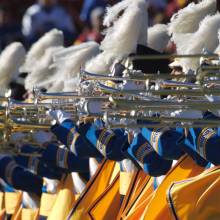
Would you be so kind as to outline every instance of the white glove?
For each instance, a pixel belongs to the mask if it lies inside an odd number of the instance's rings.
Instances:
[[[197,110],[179,110],[175,111],[171,113],[171,117],[180,118],[196,119],[200,119],[203,118],[202,112]]]
[[[46,178],[44,178],[44,182],[46,183],[46,188],[48,193],[54,194],[57,192],[58,184],[59,186],[59,181],[58,180],[54,180]]]
[[[71,114],[69,113],[63,112],[65,111],[57,110],[49,110],[48,113],[49,116],[56,121],[56,123],[60,124],[64,121],[68,119],[71,119]]]
[[[81,99],[77,106],[79,112],[89,114],[94,114],[103,112],[102,108],[103,104],[104,103],[100,101],[96,101]]]
[[[43,143],[51,142],[53,136],[52,133],[42,131],[38,131],[34,133],[33,133],[32,137],[34,141],[40,144],[45,144]]]
[[[12,143],[14,143],[15,144],[21,141],[25,138],[26,135],[24,133],[20,132],[15,132],[17,133],[12,133],[10,137],[11,144]]]
[[[90,114],[94,114],[103,112],[102,109],[103,102],[99,101],[87,101],[89,102],[85,102],[85,108],[86,112]]]

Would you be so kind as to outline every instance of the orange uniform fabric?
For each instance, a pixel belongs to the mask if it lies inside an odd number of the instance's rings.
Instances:
[[[85,190],[77,201],[74,205],[72,210],[68,219],[75,220],[90,220],[91,218],[90,214],[89,213],[90,209],[93,205],[96,200],[102,195],[110,184],[110,182],[114,183],[114,178],[112,177],[113,173],[115,174],[119,172],[119,168],[120,167],[116,166],[116,162],[112,161],[104,160],[99,166],[97,171],[88,183]],[[115,169],[116,167],[117,171],[116,173]],[[119,186],[118,189],[119,191]]]
[[[42,216],[48,217],[49,216],[54,205],[57,198],[57,194],[53,194],[43,193],[41,197],[40,208],[39,215]]]
[[[163,181],[159,186],[153,195],[152,198],[149,203],[144,212],[143,217],[144,220],[168,220],[172,219],[170,214],[169,207],[169,206],[166,199],[166,193],[171,184],[175,181],[178,181],[198,175],[203,172],[205,168],[203,167],[198,166],[189,156],[183,156],[178,162],[168,173]]]
[[[120,208],[120,200],[121,196],[119,192],[120,181],[119,174],[115,177],[114,181],[107,187],[107,188],[103,193],[95,202],[92,206],[91,205],[88,212],[92,219],[100,219],[105,220],[112,219],[116,219],[117,216]]]
[[[220,202],[220,166],[212,169],[208,170],[197,176],[189,179],[178,182],[174,182],[170,187],[167,193],[167,200],[169,203],[171,208],[171,212],[174,219],[183,220],[193,220],[197,219],[202,220],[215,220],[220,219],[220,210],[219,206]]]
[[[18,211],[21,205],[22,197],[22,192],[5,192],[5,206],[6,214],[12,215],[14,214],[15,215]],[[12,217],[13,220],[13,215]]]
[[[146,178],[139,190],[135,199],[129,204],[121,217],[121,219],[135,219],[138,215],[140,217],[148,204],[148,202],[151,198],[154,191],[153,180],[153,178],[151,177],[147,177],[149,178]],[[143,204],[144,202],[144,206]],[[135,218],[134,217],[135,215]]]
[[[64,184],[62,188],[58,193],[57,197],[50,213],[47,219],[49,220],[60,219],[66,219],[75,201],[75,196],[73,190],[73,185],[72,176],[70,175],[68,175],[64,182]]]

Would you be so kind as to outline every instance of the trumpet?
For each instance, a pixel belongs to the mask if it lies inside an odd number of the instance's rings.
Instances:
[[[171,112],[177,109],[191,110],[194,109],[203,111],[209,109],[220,109],[220,103],[210,103],[203,101],[191,101],[178,103],[174,101],[168,101],[160,100],[162,101],[140,100],[132,100],[109,98],[109,103],[113,106],[104,107],[102,112],[86,114],[81,114],[74,104],[70,103],[72,107],[67,109],[72,111],[72,115],[71,118],[76,121],[89,117],[90,118],[98,118],[105,121],[106,125],[112,128],[119,127],[144,127],[144,126],[156,128],[165,126],[174,127],[216,127],[220,124],[220,120],[211,120],[184,118],[175,118],[161,114],[159,118],[158,117],[146,116],[151,111],[160,112],[162,111]],[[12,132],[24,131],[25,132],[36,130],[49,130],[53,124],[53,120],[46,114],[51,105],[47,103],[41,103],[36,105],[35,103],[21,103],[12,101],[7,108],[5,108],[6,113],[5,119],[0,121],[0,129],[5,131],[4,139],[8,139],[8,138]],[[119,121],[123,119],[135,120],[136,122],[128,125],[120,123],[111,124],[111,121],[121,122]],[[147,121],[147,124],[141,124],[136,121]],[[56,109],[60,109],[60,106],[52,107]],[[136,112],[136,115],[131,115],[132,112]]]
[[[212,59],[218,59],[219,57],[219,55],[217,54],[201,54],[197,53],[199,54],[169,54],[152,55],[136,55],[129,57],[132,60],[151,60],[168,59],[173,59],[177,58],[179,59],[184,58],[197,59],[203,57],[203,58]]]
[[[217,128],[220,124],[220,120],[205,119],[195,118],[196,119],[188,118],[178,118],[167,116],[153,117],[150,115],[146,116],[145,114],[139,114],[135,115],[135,114],[131,115],[130,112],[124,112],[119,114],[111,112],[106,112],[103,117],[106,126],[110,129],[123,128],[128,129],[145,128],[143,127],[152,128],[160,128],[164,127],[175,128],[179,127],[184,128],[208,128],[206,127],[213,128]]]
[[[108,99],[108,97],[106,97],[95,95],[87,96],[89,95],[78,94],[80,93],[75,91],[73,92],[68,92],[54,93],[50,93],[42,92],[37,88],[36,87],[33,91],[34,97],[34,103],[40,103],[44,101],[49,100],[52,104],[58,103],[61,101],[59,100],[64,100],[67,102],[71,102],[73,103],[81,99],[98,100],[103,101]]]

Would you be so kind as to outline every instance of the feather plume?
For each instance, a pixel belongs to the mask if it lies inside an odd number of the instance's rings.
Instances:
[[[64,92],[75,91],[79,88],[80,80],[80,78],[79,77],[75,77],[69,80],[64,81],[64,87],[62,91]]]
[[[23,64],[25,57],[25,50],[22,44],[18,42],[15,42],[11,44],[4,49],[0,56],[0,86],[2,90],[7,89],[9,84],[11,80],[16,78],[18,76],[19,72],[19,67]]]
[[[54,54],[53,58],[54,62],[52,66],[50,67],[60,69],[64,70],[63,69],[64,65],[67,66],[67,65],[71,66],[76,69],[75,72],[79,72],[80,67],[78,66],[84,64],[84,62],[92,57],[97,55],[99,51],[99,44],[95,42],[87,42],[79,45],[69,47],[61,50]]]
[[[79,76],[80,68],[84,66],[87,60],[90,60],[91,58],[96,56],[99,52],[99,44],[89,42],[91,43],[85,43],[79,46],[79,45],[72,47],[71,48],[71,53],[67,53],[69,55],[64,58],[59,58],[57,57],[55,62],[51,66],[50,64],[50,69],[54,71],[55,74],[50,76],[49,78],[39,83],[38,82],[38,86],[43,87],[47,89],[55,91],[57,88],[59,92],[62,87],[62,91],[65,87],[64,84],[70,80],[75,78]],[[61,50],[61,53],[66,52],[63,50]],[[56,54],[59,54],[59,50],[58,53]]]
[[[114,22],[113,26],[108,28],[106,31],[106,35],[104,39],[101,43],[101,47],[100,47],[103,51],[108,52],[114,56],[121,58],[135,52],[138,43],[141,44],[146,45],[147,41],[148,18],[147,8],[144,0],[140,0],[136,1],[133,1],[127,8],[122,15],[118,20]]]
[[[56,30],[58,29],[54,29],[50,31],[43,36],[34,44],[32,46],[27,54],[24,65],[22,66],[21,71],[25,72],[29,72],[33,70],[34,67],[35,69],[35,64],[44,54],[47,48],[54,47],[63,46],[64,39],[62,31]]]
[[[216,13],[215,15],[211,16],[210,15],[205,18],[200,24],[198,31],[193,34],[182,34],[176,35],[173,39],[177,47],[177,52],[180,54],[193,54],[202,53],[202,52],[204,48],[211,52],[215,52],[214,51],[217,47],[219,43],[218,38],[218,31],[220,28],[220,14]],[[199,64],[199,58],[197,59],[191,59],[185,58],[180,60],[186,72],[190,69],[195,70],[198,68]]]
[[[193,3],[192,3],[188,5],[188,6],[180,10],[175,14],[172,16],[171,21],[168,26],[168,30],[170,35],[172,34],[181,33],[191,33],[195,32],[199,28],[199,24],[201,20],[205,18],[208,15],[212,15],[216,12],[217,8],[217,5],[216,0],[204,0],[197,4]]]
[[[92,59],[87,62],[85,66],[85,70],[89,72],[102,74],[108,74],[110,71],[111,63],[113,63],[112,56],[109,56],[109,54],[105,52],[102,52]]]
[[[92,48],[96,48],[99,47],[99,44],[93,41],[89,41],[89,42],[82,43],[78,45],[71,46],[66,48],[64,48],[61,50],[60,50],[54,54],[53,58],[55,63],[60,60],[66,60],[64,59],[72,55],[76,52],[80,50]]]
[[[26,76],[25,83],[25,88],[28,90],[32,90],[33,88],[33,87],[37,86],[42,82],[53,76],[54,72],[54,70],[49,68],[53,61],[53,54],[61,48],[59,47],[52,47],[46,49],[44,54],[36,63],[35,67],[27,77]]]
[[[170,39],[170,38],[168,34],[167,25],[161,24],[157,24],[148,29],[148,46],[151,48],[160,52],[163,52],[165,49]]]
[[[109,11],[106,16],[106,21],[104,22],[106,26],[109,26],[112,21],[114,24],[105,31],[106,35],[104,39],[101,43],[100,47],[103,51],[103,52],[86,64],[86,70],[91,72],[102,73],[109,73],[111,66],[115,60],[120,60],[126,57],[130,54],[136,52],[137,44],[147,45],[148,16],[147,7],[145,0],[139,0],[133,1],[125,0],[112,7],[108,9]],[[124,10],[122,16],[116,16],[123,10]]]
[[[219,44],[217,48],[215,49],[215,53],[216,53],[220,54],[220,31],[219,29],[218,34]]]
[[[79,174],[80,173],[74,172],[72,172],[72,175],[71,173],[73,181],[74,189],[77,194],[81,194],[85,188],[86,186],[85,182],[83,181]]]
[[[64,90],[64,81],[59,81],[57,82],[53,82],[50,87],[47,88],[47,91],[50,92],[60,92]]]
[[[118,19],[120,13],[124,10],[130,5],[133,0],[126,0],[119,2],[120,3],[113,5],[115,6],[109,7],[106,8],[106,13],[103,21],[103,25],[107,27],[110,27],[112,23]]]

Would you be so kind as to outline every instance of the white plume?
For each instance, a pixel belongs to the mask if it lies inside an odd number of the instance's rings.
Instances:
[[[65,79],[68,75],[68,79],[71,74],[75,75],[75,74],[79,73],[80,69],[81,66],[85,64],[85,60],[86,61],[96,56],[99,52],[99,44],[95,42],[86,42],[88,43],[83,43],[79,45],[74,46],[67,48],[60,51],[54,55],[54,62],[53,67],[57,67],[57,72],[63,72]],[[63,56],[60,55],[62,54]]]
[[[146,4],[145,0],[135,0],[137,1],[132,1],[122,15],[118,20],[114,22],[113,26],[108,28],[106,31],[106,35],[104,39],[101,43],[101,47],[100,47],[103,51],[111,53],[113,56],[122,57],[127,56],[131,53],[136,51],[137,43],[141,44],[146,45],[147,39],[148,20],[148,16]]]
[[[21,69],[21,71],[25,72],[29,72],[33,70],[34,67],[35,69],[35,64],[44,54],[47,48],[54,47],[63,46],[64,41],[63,32],[56,29],[54,29],[50,31],[43,36],[34,44],[32,46],[27,54],[25,62]]]
[[[104,23],[108,27],[112,21],[113,22],[112,26],[107,28],[105,37],[101,44],[100,48],[104,51],[89,62],[86,66],[86,70],[91,72],[102,73],[107,73],[110,71],[109,69],[115,60],[119,60],[125,58],[130,54],[136,52],[137,44],[147,45],[148,16],[147,7],[145,0],[139,0],[133,1],[125,0],[112,7],[108,9],[107,17]],[[116,15],[123,10],[124,10],[122,15],[119,17]]]
[[[107,27],[110,27],[113,22],[118,19],[119,14],[124,10],[131,4],[133,0],[126,0],[119,2],[120,3],[113,5],[115,6],[109,7],[107,7],[105,16],[103,21],[103,25]]]
[[[169,35],[168,34],[167,25],[161,24],[157,24],[148,29],[148,47],[149,47],[160,52],[163,52],[165,49],[170,39]]]
[[[7,89],[9,84],[11,80],[16,78],[18,76],[19,72],[19,68],[23,63],[25,58],[25,54],[26,52],[22,44],[18,42],[13,42],[15,43],[12,43],[4,49],[0,56],[0,86],[2,90]]]
[[[97,55],[97,56],[86,63],[85,70],[89,72],[103,74],[109,73],[112,62],[113,64],[113,60],[112,56],[109,56],[109,54],[105,52],[101,52],[103,53]]]
[[[43,82],[49,78],[53,75],[53,69],[51,69],[49,68],[53,61],[53,54],[58,50],[60,50],[60,47],[52,47],[46,49],[44,55],[36,62],[35,67],[31,72],[26,78],[25,81],[25,88],[28,90],[32,90],[34,86],[39,86],[40,83]]]
[[[90,172],[90,176],[93,176],[96,172],[98,168],[99,165],[96,159],[94,158],[89,158],[89,164]]]
[[[193,3],[192,3],[180,10],[175,14],[172,16],[171,21],[169,24],[168,31],[169,29],[169,34],[184,33],[191,33],[195,32],[199,28],[199,24],[201,20],[205,18],[207,15],[211,15],[215,13],[217,9],[217,5],[216,0],[204,0],[197,4]]]
[[[75,77],[69,80],[64,81],[64,85],[63,92],[66,92],[75,91],[77,87],[78,88],[79,87],[80,79],[79,77]]]
[[[216,53],[220,54],[220,31],[219,29],[218,34],[219,44],[217,48],[215,49],[215,53]]]
[[[199,27],[198,31],[193,34],[178,34],[174,36],[173,35],[173,40],[175,43],[177,48],[177,52],[180,54],[193,54],[202,53],[202,52],[204,48],[209,51],[212,52],[216,49],[219,43],[218,36],[218,31],[220,28],[220,14],[216,13],[215,15],[211,16],[210,15],[205,18],[201,23]],[[199,58],[193,59],[189,59],[185,58],[181,60],[182,65],[187,72],[190,69],[195,70],[198,68],[199,64]]]
[[[89,42],[82,43],[78,45],[74,45],[66,48],[64,48],[61,50],[60,50],[54,54],[53,58],[55,63],[60,60],[65,60],[65,58],[70,56],[74,54],[76,52],[83,49],[87,49],[95,47],[99,47],[99,43],[98,45],[97,43],[93,41],[89,41]]]
[[[49,86],[47,87],[47,91],[50,92],[60,92],[64,90],[64,81],[62,80],[63,81],[54,82]]]
[[[58,53],[55,53],[55,63],[51,64],[52,70],[56,71],[54,72],[56,73],[38,85],[45,88],[49,91],[58,92],[61,88],[62,90],[65,88],[64,84],[70,80],[74,78],[79,77],[78,76],[80,72],[80,68],[84,66],[87,60],[91,59],[91,58],[96,56],[99,52],[99,44],[98,44],[94,42],[90,42],[88,43],[84,43],[81,45],[77,45],[73,47],[70,48],[72,49],[67,48],[67,52],[66,54],[65,50],[58,51]],[[57,54],[61,55],[61,53],[66,55],[66,57],[62,58],[61,56],[57,56]],[[74,88],[73,87],[70,91],[74,90]]]

